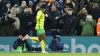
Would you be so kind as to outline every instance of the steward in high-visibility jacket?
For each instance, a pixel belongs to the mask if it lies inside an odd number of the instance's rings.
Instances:
[[[96,29],[97,31],[97,36],[100,36],[100,19],[99,17]]]

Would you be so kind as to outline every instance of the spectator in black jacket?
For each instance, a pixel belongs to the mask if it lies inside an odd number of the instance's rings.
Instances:
[[[56,24],[57,26],[57,20],[55,19],[56,17],[61,15],[62,14],[60,10],[58,10],[55,3],[51,6],[51,12],[50,13],[52,18],[51,27],[52,29],[56,29],[57,28]]]
[[[96,2],[93,6],[92,13],[91,13],[94,19],[97,21],[100,16],[100,8],[98,4]]]
[[[98,4],[96,2],[93,6],[93,8],[91,12],[92,15],[94,20],[96,20],[97,23],[99,16],[100,18],[100,8]],[[96,33],[93,35],[97,35],[96,32],[96,30],[93,31]],[[94,28],[96,29],[96,27]]]
[[[0,22],[1,29],[0,30],[1,36],[13,36],[13,29],[12,25],[14,21],[10,18],[9,19],[8,14],[10,13],[11,7],[10,9],[11,5],[10,7],[10,2],[7,2],[5,9],[4,7],[4,12],[2,11],[3,12],[1,20],[0,19],[1,23]]]
[[[32,27],[33,19],[32,12],[30,8],[28,7],[27,6],[24,10],[24,11],[20,18],[20,34],[24,36],[23,37],[27,34],[29,34],[30,30],[34,27]]]
[[[75,32],[75,28],[77,23],[77,19],[73,13],[73,9],[71,8],[66,8],[64,9],[66,13],[63,15],[59,17],[58,18],[63,19],[64,24],[63,25],[63,29],[62,34],[65,35],[69,36],[73,36],[74,32]],[[56,19],[57,19],[57,18],[56,18]]]
[[[57,16],[61,16],[61,14],[62,14],[60,10],[58,10],[56,4],[54,2],[51,7],[51,13],[50,11],[51,19],[51,25],[50,23],[51,27],[52,35],[56,35],[56,32],[54,32],[58,29],[57,20],[55,19]]]

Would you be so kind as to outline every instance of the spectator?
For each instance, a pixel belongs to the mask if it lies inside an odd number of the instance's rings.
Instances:
[[[93,6],[92,13],[93,18],[97,21],[98,21],[98,19],[100,16],[100,8],[98,4],[96,2]]]
[[[57,23],[57,20],[55,19],[56,17],[61,15],[62,14],[61,11],[58,10],[55,4],[53,4],[51,8],[51,12],[50,13],[52,18],[51,27],[52,29],[56,29],[57,25],[56,27]]]
[[[85,4],[87,12],[90,14],[91,14],[91,11],[94,3],[89,0],[87,0]]]
[[[47,31],[51,31],[51,21],[52,23],[51,18],[52,20],[49,10],[46,10],[45,17],[45,27],[44,25],[46,33]]]
[[[32,28],[33,20],[32,11],[30,11],[30,8],[26,6],[24,9],[24,11],[20,18],[20,33],[18,33],[24,37],[26,34],[29,34],[33,27]]]
[[[93,36],[94,34],[94,26],[96,25],[96,21],[92,19],[94,18],[90,15],[88,15],[87,14],[86,19],[85,21],[81,20],[80,19],[80,24],[82,27],[82,31],[81,36]]]
[[[76,27],[76,35],[79,35],[80,37],[82,30],[82,26],[80,26],[80,20],[81,20],[85,21],[86,19],[86,17],[88,14],[87,10],[84,8],[82,10],[81,9],[77,15],[78,21]]]
[[[77,19],[73,12],[74,12],[72,8],[66,8],[64,9],[66,13],[66,14],[63,15],[58,18],[62,18],[64,23],[63,26],[63,32],[62,30],[63,35],[72,36],[74,35],[75,29],[77,23]]]
[[[18,1],[19,5],[21,5],[23,1],[25,1],[27,6],[28,6],[29,2],[29,0],[20,0]]]
[[[85,7],[84,9],[83,7],[82,11],[81,9],[77,15],[78,19],[80,20],[80,19],[84,21],[86,20],[86,15],[87,17],[88,13]]]
[[[1,20],[1,24],[0,25],[1,25],[1,29],[0,30],[1,36],[13,36],[13,29],[12,24],[14,21],[10,18],[8,17],[8,13],[9,14],[11,9],[10,2],[7,2],[6,7],[8,9],[5,9],[5,13],[3,13],[3,16]]]
[[[7,13],[9,14],[11,9],[11,5],[9,0],[7,3],[6,1],[7,5],[6,3]]]
[[[32,23],[33,27],[32,25],[33,28],[33,31],[35,31],[36,19],[35,21],[36,16],[36,12],[37,13],[35,9],[37,9],[35,7],[35,3],[34,6],[32,1],[29,1],[29,5],[30,9],[32,12],[33,19],[32,17],[33,25]]]
[[[81,35],[83,27],[84,26],[80,25],[80,21],[86,22],[86,19],[87,15],[91,15],[93,16],[93,20],[99,21],[98,20],[98,19],[100,16],[100,8],[98,4],[99,3],[93,3],[96,1],[90,0],[33,0],[35,1],[31,0],[15,0],[17,1],[13,0],[10,0],[11,2],[0,0],[0,26],[5,26],[5,27],[8,26],[9,23],[10,27],[8,28],[12,29],[13,32],[14,30],[14,35],[18,35],[18,32],[20,28],[23,28],[29,25],[27,25],[27,24],[32,18],[32,22],[31,20],[33,26],[29,26],[29,27],[30,28],[34,28],[36,24],[36,19],[35,21],[36,15],[42,4],[45,4],[49,6],[46,9],[47,11],[45,15],[45,29],[46,31],[50,31],[50,30],[55,32],[59,30],[60,30],[64,33],[67,33],[63,35],[73,35],[75,31],[76,35]],[[75,27],[77,28],[74,28],[74,25],[72,28],[73,23],[72,26],[71,24],[69,25],[66,24],[71,23],[72,23],[72,22],[69,21],[74,19],[72,19],[73,18],[76,18],[77,15],[78,20],[75,19],[75,21],[77,21],[76,24],[77,23]],[[71,9],[68,8],[71,8],[73,12],[72,15],[69,15],[73,17],[71,18],[71,19],[65,19],[68,18],[70,18],[68,13],[72,13],[70,12],[66,12]],[[72,29],[73,28],[74,30],[67,32],[67,27],[68,26],[70,26],[68,27]],[[26,11],[29,10],[30,12],[30,16],[29,13],[27,17],[26,14],[24,12]],[[26,26],[24,24],[22,26],[22,23],[26,22],[27,21]],[[30,17],[30,19],[26,19],[29,15]],[[3,29],[4,28],[0,27],[1,31],[0,32],[3,30]],[[26,6],[28,6],[30,7],[26,9]],[[96,35],[96,31],[94,30],[95,34],[93,35]],[[20,26],[20,21],[21,19],[21,27]],[[11,5],[15,5],[12,7],[11,9]],[[67,26],[66,27],[63,24],[68,25]],[[28,32],[30,29],[27,29]],[[64,17],[66,18],[64,19],[63,17]],[[12,24],[13,26],[13,27],[11,26]],[[71,31],[72,33],[72,34],[70,33]],[[22,19],[25,18],[24,20]],[[68,22],[66,21],[69,20]],[[63,30],[66,29],[65,31]],[[63,10],[64,8],[64,12]],[[74,24],[75,22],[73,22]],[[94,29],[96,28],[92,28]],[[2,33],[4,33],[3,31]],[[6,35],[8,35],[7,33]],[[10,4],[11,3],[13,4]],[[19,5],[21,6],[18,6]],[[25,8],[25,11],[24,10]],[[60,19],[57,19],[58,18]],[[5,32],[6,34],[6,31]],[[67,34],[68,33],[70,34]]]
[[[85,0],[76,0],[75,4],[76,4],[77,11],[78,13],[81,9],[82,11],[82,9],[85,5]]]
[[[29,6],[32,10],[32,12],[34,8],[33,7],[33,2],[31,1],[29,1]]]
[[[96,2],[93,6],[93,8],[91,12],[91,16],[92,14],[94,21],[95,19],[97,23],[99,16],[100,18],[100,8],[98,4]],[[96,35],[97,35],[96,32],[97,34],[96,30],[94,30],[95,34]],[[96,28],[97,27],[93,28],[96,29]]]
[[[8,17],[12,19],[13,21],[14,19],[14,23],[11,25],[13,25],[14,35],[17,36],[18,34],[18,33],[20,26],[19,13],[19,9],[17,5],[18,4],[16,4],[12,7],[11,12],[12,13],[8,14]]]
[[[64,5],[62,1],[60,0],[56,0],[56,1],[57,7],[56,5],[57,9],[61,10],[59,11],[63,10],[64,6],[62,5]]]
[[[67,5],[69,7],[73,8],[74,6],[73,1],[71,0],[65,0],[64,3],[65,7]]]
[[[26,5],[26,1],[22,1],[21,6],[19,6],[20,14],[22,14],[23,10]]]

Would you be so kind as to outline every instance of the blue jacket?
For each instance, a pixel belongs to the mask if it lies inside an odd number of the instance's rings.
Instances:
[[[49,48],[53,51],[62,51],[64,47],[64,45],[65,44],[61,43],[61,39],[58,37],[54,38],[53,38],[49,45]]]

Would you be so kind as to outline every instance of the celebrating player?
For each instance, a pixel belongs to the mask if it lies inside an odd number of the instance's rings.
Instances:
[[[22,39],[24,40],[28,38],[30,39],[32,40],[39,41],[41,42],[41,45],[42,53],[47,53],[45,50],[46,45],[45,44],[45,36],[46,38],[44,26],[45,18],[46,5],[47,6],[46,4],[42,4],[38,12],[37,11],[36,20],[36,24],[35,28],[37,31],[38,37],[31,37],[29,38],[28,34],[27,36],[26,34],[25,38]]]

